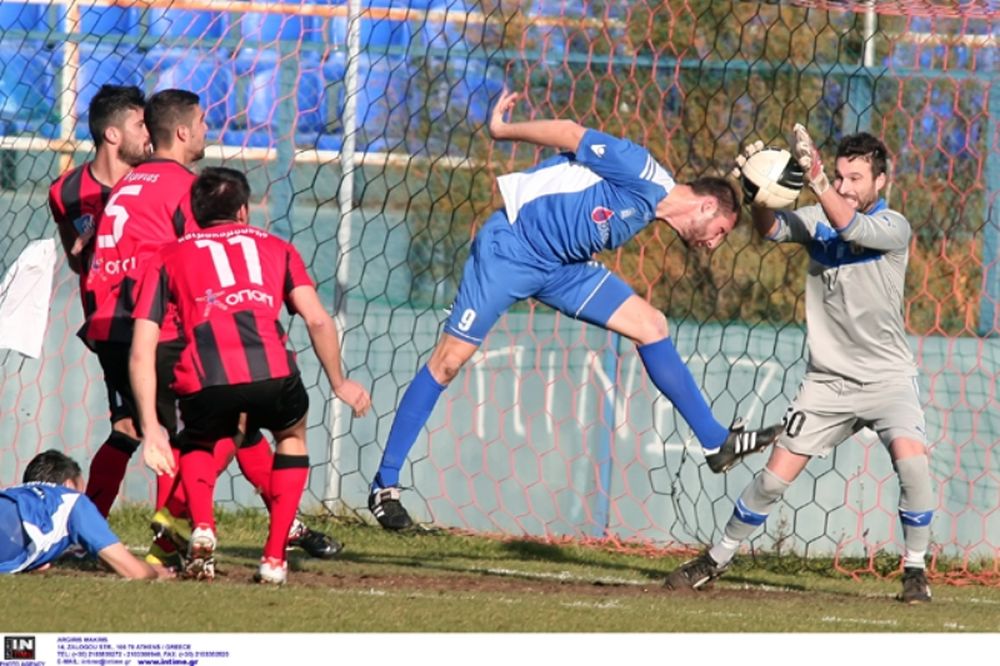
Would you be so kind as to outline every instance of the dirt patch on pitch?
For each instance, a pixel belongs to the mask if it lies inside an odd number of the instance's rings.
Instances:
[[[605,581],[563,580],[505,573],[442,573],[424,572],[417,574],[399,573],[375,574],[349,571],[349,565],[344,571],[330,572],[306,571],[289,571],[288,586],[323,589],[370,592],[374,594],[389,593],[397,595],[466,595],[481,594],[517,597],[529,594],[591,598],[635,598],[653,595],[667,597],[711,599],[762,599],[784,597],[796,590],[717,587],[702,591],[675,591],[666,589],[660,580],[651,580],[647,583],[618,583]],[[230,567],[221,573],[220,579],[235,584],[253,584],[253,569]],[[813,594],[830,597],[829,601],[836,601],[837,595]]]

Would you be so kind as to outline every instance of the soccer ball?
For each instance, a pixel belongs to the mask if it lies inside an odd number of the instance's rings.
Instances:
[[[741,169],[741,180],[745,202],[763,206],[772,209],[789,208],[796,200],[804,184],[804,172],[798,163],[786,149],[764,148],[749,157]]]

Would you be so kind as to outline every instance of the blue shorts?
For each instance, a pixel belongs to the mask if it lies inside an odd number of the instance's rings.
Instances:
[[[492,214],[475,236],[453,307],[444,329],[446,333],[471,343],[480,344],[501,315],[516,302],[531,297],[571,317],[604,327],[614,312],[634,293],[631,287],[601,264],[593,261],[567,264],[541,259],[517,237],[503,210]]]

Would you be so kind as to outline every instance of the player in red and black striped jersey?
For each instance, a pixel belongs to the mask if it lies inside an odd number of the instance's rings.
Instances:
[[[155,393],[155,350],[160,328],[172,303],[176,306],[186,344],[177,367],[175,385],[185,429],[181,436],[180,476],[187,495],[192,524],[190,575],[212,577],[215,545],[213,501],[216,469],[211,452],[217,440],[237,435],[243,413],[249,440],[262,427],[272,432],[278,444],[269,479],[271,522],[258,577],[262,582],[283,583],[286,576],[285,548],[308,472],[305,427],[308,398],[280,321],[282,306],[304,317],[312,343],[336,396],[349,404],[357,417],[368,412],[371,399],[363,387],[343,376],[336,326],[320,302],[299,254],[290,243],[248,225],[250,188],[243,174],[227,168],[208,168],[199,176],[192,189],[192,210],[201,229],[162,249],[150,264],[138,288],[130,370],[144,436],[144,460],[158,474],[174,474],[174,461],[162,431],[156,426]]]
[[[147,156],[150,146],[149,136],[144,119],[145,96],[136,86],[103,85],[91,101],[89,108],[89,126],[96,153],[93,160],[76,167],[60,176],[49,188],[49,203],[70,268],[80,276],[81,297],[85,318],[96,308],[93,299],[86,296],[86,282],[92,259],[94,229],[115,184]],[[91,464],[86,493],[106,517],[116,496],[128,462],[138,443],[129,405],[112,382],[106,382],[112,426],[112,433],[99,449]]]
[[[184,91],[164,91],[146,99],[142,113],[154,150],[151,160],[138,165],[115,184],[95,225],[91,256],[82,289],[88,312],[79,336],[98,354],[108,387],[121,399],[123,412],[135,417],[135,408],[128,376],[128,356],[131,337],[131,284],[146,256],[181,235],[185,229],[177,229],[177,211],[189,211],[189,188],[195,177],[186,167],[203,156],[207,127],[196,94]],[[104,515],[108,513],[120,487],[130,457],[139,443],[134,439],[131,447],[106,444],[98,451],[91,469],[92,498]],[[160,367],[165,377],[176,361],[179,347],[168,330],[161,352]],[[176,431],[174,398],[166,382],[159,402],[164,424]],[[168,493],[170,488],[158,489],[158,495]]]
[[[190,189],[196,175],[189,168],[204,156],[206,127],[198,95],[188,91],[169,89],[154,93],[145,104],[145,119],[154,149],[152,157],[129,173],[116,185],[98,222],[92,267],[85,285],[89,300],[97,305],[81,333],[97,353],[109,384],[121,395],[125,413],[134,414],[135,408],[128,373],[128,357],[132,331],[133,286],[150,256],[189,230],[197,228],[190,213]],[[148,557],[177,564],[173,541],[164,533],[183,534],[187,512],[186,499],[180,484],[166,477],[157,478],[156,511],[152,524],[157,537]],[[174,316],[167,317],[157,350],[157,374],[161,381],[157,393],[159,420],[173,437],[177,430],[175,396],[171,387],[173,371],[184,343],[179,339]],[[249,482],[259,488],[266,504],[270,499],[266,488],[260,488],[270,473],[272,453],[263,437],[253,440],[244,437],[238,451],[234,441],[221,442],[217,448],[218,469],[223,471],[235,454]],[[105,475],[90,474],[92,479],[104,479],[105,494],[99,506],[105,515],[109,511],[123,479],[128,460],[138,443],[135,439],[133,447],[121,451],[102,447],[97,459],[115,456],[116,466],[107,466]],[[341,547],[321,533],[309,529],[297,521],[295,544],[316,557],[331,557]]]
[[[188,91],[170,89],[158,92],[148,99],[145,115],[154,148],[152,156],[121,179],[115,187],[97,224],[93,260],[86,284],[87,295],[95,302],[95,310],[88,318],[81,335],[91,342],[131,343],[133,287],[145,268],[146,261],[162,247],[196,228],[190,212],[190,188],[196,177],[189,167],[204,157],[206,132],[205,113],[196,94]],[[161,343],[176,339],[177,332],[168,320],[162,332]]]

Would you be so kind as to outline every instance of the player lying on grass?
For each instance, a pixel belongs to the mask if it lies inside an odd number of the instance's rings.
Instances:
[[[491,215],[476,234],[453,307],[432,357],[411,382],[398,407],[369,497],[369,507],[384,529],[405,529],[413,523],[399,499],[399,470],[442,392],[481,344],[500,316],[517,301],[533,298],[569,316],[614,331],[634,341],[651,381],[673,404],[700,441],[712,472],[725,472],[742,456],[764,449],[778,435],[780,425],[749,432],[740,424],[729,430],[716,419],[671,341],[666,317],[607,268],[593,260],[594,254],[621,246],[653,221],[663,221],[689,246],[711,250],[718,246],[737,223],[738,203],[736,190],[723,178],[706,177],[681,185],[640,145],[584,127],[572,120],[505,121],[519,94],[504,92],[492,112],[488,129],[495,140],[521,141],[564,151],[526,171],[502,176],[497,180],[505,207]]]
[[[138,288],[130,366],[131,377],[143,439],[144,461],[159,475],[177,472],[168,437],[157,421],[156,396],[157,376],[156,351],[161,325],[173,306],[186,343],[175,370],[175,388],[184,429],[176,440],[181,452],[179,468],[193,527],[186,573],[195,578],[214,578],[214,555],[217,545],[213,507],[217,465],[212,453],[217,441],[237,436],[244,413],[249,440],[263,427],[275,436],[277,450],[269,473],[270,523],[257,580],[280,585],[287,577],[286,551],[290,531],[309,471],[305,427],[309,399],[279,317],[282,305],[304,318],[313,346],[336,396],[349,404],[357,417],[367,413],[371,399],[363,387],[343,376],[336,325],[320,301],[298,252],[286,241],[249,225],[250,188],[244,174],[227,168],[208,168],[195,180],[191,190],[191,209],[199,228],[154,254]]]
[[[151,565],[133,556],[118,539],[94,504],[83,492],[85,486],[79,465],[70,458],[55,450],[49,450],[34,456],[25,470],[22,485],[0,490],[0,573],[15,573],[44,569],[71,547],[80,547],[99,558],[120,576],[132,579],[148,579],[173,576],[169,570]]]
[[[806,374],[785,417],[786,429],[772,450],[768,464],[742,492],[721,540],[705,553],[669,574],[667,587],[697,589],[724,573],[740,544],[763,524],[786,490],[814,456],[824,457],[858,430],[867,427],[876,432],[889,453],[900,484],[899,511],[905,548],[901,600],[910,603],[931,601],[931,594],[925,573],[925,560],[935,502],[926,447],[925,421],[916,384],[917,368],[906,336],[902,312],[911,225],[902,214],[888,208],[880,193],[887,181],[887,150],[883,143],[867,132],[844,137],[837,148],[834,185],[829,183],[818,151],[803,126],[795,125],[794,153],[820,203],[791,211],[776,212],[756,206],[751,210],[755,227],[763,237],[776,242],[795,242],[809,247],[810,262],[806,279],[806,312],[809,359]],[[746,157],[762,147],[756,143],[743,153]]]

